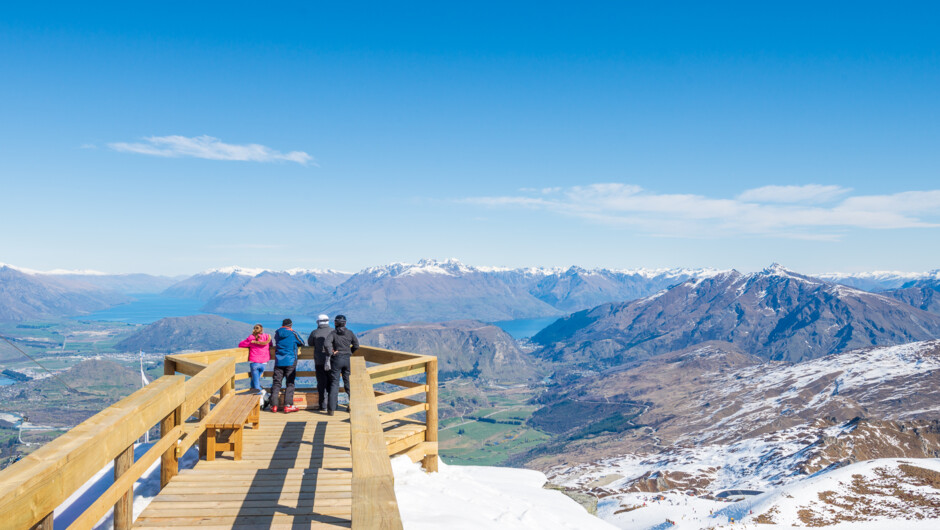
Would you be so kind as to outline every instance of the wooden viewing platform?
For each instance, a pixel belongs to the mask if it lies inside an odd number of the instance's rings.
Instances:
[[[247,363],[247,350],[239,348],[170,356],[165,359],[165,376],[109,407],[0,473],[0,516],[5,528],[53,528],[53,511],[113,459],[115,482],[67,528],[90,529],[114,506],[114,528],[313,528],[400,529],[402,525],[395,497],[390,455],[406,455],[429,471],[437,470],[437,358],[362,346],[352,359],[350,398],[351,413],[343,407],[332,416],[316,412],[315,399],[297,398],[311,408],[290,414],[261,412],[259,428],[241,428],[241,458],[237,460],[233,451],[220,452],[213,461],[206,460],[206,423],[213,424],[213,410],[235,401],[235,382],[249,377],[247,373],[236,373],[236,364]],[[136,520],[133,516],[133,484],[155,461],[160,460],[161,490]],[[162,436],[134,462],[134,443],[157,423]],[[192,469],[179,470],[178,457],[197,444],[201,458]],[[302,348],[299,359],[312,359],[312,349]],[[313,377],[313,372],[299,371],[297,377]]]

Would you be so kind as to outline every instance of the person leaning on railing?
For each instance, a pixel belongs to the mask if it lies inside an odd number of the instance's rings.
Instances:
[[[292,328],[292,319],[284,319],[281,327],[275,333],[274,339],[275,345],[275,365],[274,369],[271,402],[272,412],[277,412],[280,404],[280,395],[282,380],[286,380],[286,388],[283,412],[287,413],[295,412],[299,409],[293,404],[297,361],[298,361],[298,346],[305,346],[302,339]]]
[[[269,345],[271,341],[271,336],[263,332],[263,327],[260,323],[253,326],[253,333],[239,343],[239,347],[249,349],[248,360],[250,364],[250,377],[251,389],[255,390],[258,394],[263,394],[261,383],[261,377],[264,371],[266,364],[270,359],[270,350]]]
[[[312,331],[308,338],[308,345],[314,348],[315,371],[317,383],[318,401],[318,408],[320,412],[326,412],[330,388],[332,384],[331,373],[332,342],[331,338],[333,330],[329,327],[329,317],[325,314],[320,314],[317,319],[317,328]]]
[[[338,314],[334,319],[334,329],[331,335],[331,344],[333,351],[331,362],[331,375],[332,379],[329,396],[329,407],[328,414],[333,415],[337,405],[338,390],[341,376],[348,398],[350,390],[350,357],[359,347],[359,342],[355,334],[350,330],[346,328],[346,317]],[[346,410],[349,411],[349,405]]]

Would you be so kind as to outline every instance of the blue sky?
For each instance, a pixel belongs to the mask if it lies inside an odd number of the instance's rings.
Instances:
[[[497,3],[298,3],[269,8],[246,3],[64,4],[37,2],[0,6],[0,172],[4,201],[0,261],[34,269],[68,268],[183,274],[217,266],[358,268],[387,262],[452,257],[476,265],[709,266],[756,270],[774,261],[805,272],[940,268],[940,56],[940,12],[931,3],[759,3]]]

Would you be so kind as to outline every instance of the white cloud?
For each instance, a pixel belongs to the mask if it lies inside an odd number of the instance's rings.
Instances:
[[[747,190],[736,197],[742,201],[750,202],[775,203],[823,203],[831,201],[851,191],[850,189],[832,185],[825,185],[812,184],[808,185],[789,185],[783,186],[773,185]]]
[[[851,196],[826,206],[819,205],[825,196],[830,201],[851,191],[837,186],[769,186],[746,191],[734,198],[715,198],[692,194],[665,194],[648,191],[638,186],[619,183],[603,183],[569,188],[561,191],[559,197],[525,196],[472,197],[462,201],[494,207],[514,207],[549,211],[614,226],[629,227],[651,235],[675,237],[704,237],[746,234],[821,240],[837,240],[846,229],[892,229],[940,227],[940,190],[910,191],[887,195]],[[754,197],[769,197],[773,188],[780,192],[777,201],[759,201]]]
[[[216,138],[209,136],[188,137],[176,135],[170,136],[155,136],[144,138],[144,142],[132,143],[117,142],[108,144],[109,148],[118,151],[165,157],[189,157],[218,160],[268,162],[294,162],[305,165],[313,162],[313,157],[302,151],[280,152],[259,144],[247,144],[243,145],[227,144]]]

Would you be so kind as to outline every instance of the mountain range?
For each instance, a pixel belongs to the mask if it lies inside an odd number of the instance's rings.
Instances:
[[[203,310],[207,312],[265,314],[295,311],[308,311],[333,292],[336,287],[350,277],[349,273],[330,270],[300,269],[277,271],[229,267],[206,271],[176,283],[165,290],[164,294],[175,297],[196,299],[204,302]]]
[[[818,419],[840,424],[856,417],[901,422],[940,420],[940,339],[895,346],[859,349],[802,362],[766,361],[729,343],[708,342],[651,359],[640,366],[600,373],[561,383],[546,393],[542,409],[529,421],[538,424],[566,423],[554,431],[561,436],[558,444],[526,456],[542,467],[561,462],[586,462],[605,455],[657,453],[671,447],[699,447],[729,444],[815,423]],[[574,406],[601,408],[596,404],[610,404],[605,416],[593,418],[586,414],[570,414]],[[613,428],[589,438],[579,435],[597,422],[604,421]],[[625,421],[615,424],[608,418],[618,413],[630,413]]]
[[[356,273],[314,269],[269,270],[232,267],[212,269],[184,279],[142,274],[108,274],[92,271],[37,271],[0,265],[19,274],[6,273],[0,287],[0,318],[7,320],[42,319],[76,315],[131,301],[134,294],[161,293],[166,296],[201,300],[203,312],[226,314],[281,315],[285,313],[307,315],[344,313],[354,322],[374,324],[473,319],[488,322],[532,318],[559,317],[608,303],[619,303],[644,298],[690,279],[708,278],[725,271],[709,269],[621,269],[473,267],[451,260],[422,260],[414,264],[397,263],[364,269]],[[883,293],[927,311],[938,312],[935,294],[940,272],[923,273],[884,272],[816,275],[825,281]]]
[[[127,297],[115,291],[105,290],[91,283],[77,280],[66,280],[53,276],[44,276],[28,274],[3,264],[0,268],[0,320],[15,321],[51,319],[67,315],[76,315],[103,309],[127,301]]]
[[[722,341],[731,343],[766,360],[803,361],[866,346],[891,345],[940,337],[940,315],[927,312],[893,297],[864,291],[798,274],[775,264],[758,273],[744,274],[733,270],[692,279],[652,296],[634,301],[605,304],[561,318],[534,336],[532,340],[543,347],[537,354],[547,360],[594,368],[617,366],[674,351],[707,341]]]
[[[307,270],[275,271],[234,267],[210,270],[180,282],[164,291],[167,295],[204,300],[203,309],[208,312],[269,314],[296,310],[310,315],[343,313],[352,321],[371,323],[401,323],[419,320],[434,321],[473,319],[489,322],[518,319],[561,316],[571,311],[595,306],[605,302],[627,300],[644,296],[709,271],[698,269],[627,270],[568,268],[504,268],[468,266],[452,260],[422,260],[415,264],[397,263],[364,269],[354,274],[330,270]]]

